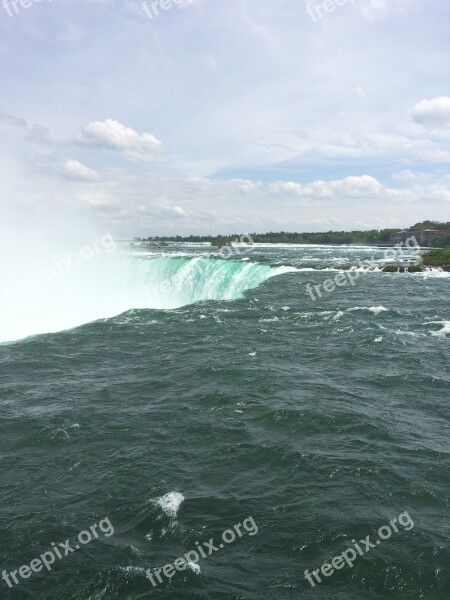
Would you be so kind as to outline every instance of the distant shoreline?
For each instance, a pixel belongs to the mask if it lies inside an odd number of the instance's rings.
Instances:
[[[345,246],[352,247],[366,247],[389,248],[396,246],[392,243],[356,243],[314,242],[261,242],[257,241],[255,245],[259,244],[276,246],[281,245],[312,246],[330,246],[341,247]],[[161,238],[161,241],[149,241],[145,239],[137,239],[135,238],[130,240],[124,240],[125,242],[146,245],[149,247],[166,247],[172,244],[180,244],[193,243],[191,244],[209,243],[216,248],[216,246],[210,239],[198,240],[193,241],[188,238],[182,240]],[[431,246],[421,246],[421,249],[426,250],[431,249]],[[234,239],[229,242],[234,244]]]
[[[441,248],[450,246],[450,222],[443,223],[435,221],[424,221],[401,231],[391,228],[363,231],[359,230],[347,231],[308,232],[301,233],[295,232],[285,232],[253,233],[220,235],[156,236],[145,238],[134,238],[133,241],[151,244],[160,244],[177,242],[188,243],[203,243],[210,242],[212,246],[223,247],[237,242],[306,245],[366,246],[387,247],[401,245],[411,238],[416,238],[417,244],[424,248]]]

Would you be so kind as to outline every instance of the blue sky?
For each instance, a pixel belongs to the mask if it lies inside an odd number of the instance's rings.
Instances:
[[[140,0],[22,0],[24,5],[7,0],[0,10],[1,93],[0,98],[0,192],[4,229],[19,225],[34,227],[80,217],[117,236],[292,230],[302,231],[405,226],[426,218],[450,220],[450,161],[449,4],[439,0],[328,0],[329,13],[321,0],[158,0],[169,8],[149,17]]]

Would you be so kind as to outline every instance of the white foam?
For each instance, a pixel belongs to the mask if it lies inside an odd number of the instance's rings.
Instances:
[[[272,271],[268,274],[268,278],[271,278],[280,275],[284,274],[297,272],[297,270],[295,267],[285,266],[278,266],[280,267],[276,267],[272,268]]]
[[[303,267],[302,267],[299,267],[294,270],[297,272],[312,272],[317,273],[328,272],[332,272],[341,273],[346,272],[346,270],[341,268],[328,267],[328,268]]]
[[[156,503],[163,509],[165,513],[172,517],[176,516],[180,506],[185,499],[185,498],[181,493],[173,491],[157,499]]]
[[[425,278],[425,279],[430,278],[446,278],[450,277],[450,272],[448,271],[444,271],[438,268],[431,268],[417,273],[413,273],[413,275]]]
[[[131,565],[125,567],[119,566],[119,570],[129,573],[137,573],[144,574],[146,573],[146,569],[142,567],[132,566]]]
[[[139,557],[143,557],[145,555],[140,550],[136,548],[132,545],[130,545],[131,552],[137,556]]]
[[[443,325],[442,329],[438,331],[434,332],[436,331],[431,332],[433,336],[436,336],[445,337],[450,334],[450,321],[441,321],[435,323],[438,324]]]
[[[199,575],[201,572],[200,566],[197,564],[192,562],[188,562],[187,565],[192,571],[194,574]]]
[[[374,314],[379,314],[382,312],[386,312],[389,310],[382,306],[377,306],[379,307],[369,307],[368,310]]]
[[[386,312],[389,310],[382,306],[377,306],[379,307],[356,307],[348,309],[347,312],[357,311],[362,310],[366,310],[373,313],[374,314],[379,314],[382,312]]]
[[[421,337],[421,335],[424,335],[415,332],[399,330],[396,330],[395,333],[397,335],[403,335],[413,337]]]

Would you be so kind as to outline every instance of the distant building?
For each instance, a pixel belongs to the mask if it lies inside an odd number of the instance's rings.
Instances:
[[[392,233],[390,236],[390,243],[394,244],[394,245],[399,243],[401,242],[405,242],[406,240],[410,235],[411,234],[407,231],[399,231],[401,232]]]
[[[414,236],[420,246],[430,247],[433,241],[438,237],[442,236],[444,232],[440,230],[426,229],[416,230],[402,231],[391,234],[390,238],[390,242],[393,244],[404,243],[407,239]]]

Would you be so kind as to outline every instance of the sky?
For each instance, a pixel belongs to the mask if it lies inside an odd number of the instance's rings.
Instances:
[[[236,233],[276,231],[315,231],[405,227],[425,219],[450,221],[450,40],[448,36],[450,4],[442,0],[161,0],[144,4],[139,0],[0,0],[0,232],[69,230],[80,222],[121,239],[137,236]]]

